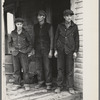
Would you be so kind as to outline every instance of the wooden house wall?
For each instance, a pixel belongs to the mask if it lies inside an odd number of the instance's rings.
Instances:
[[[83,90],[83,0],[71,0],[71,4],[72,4],[71,8],[74,12],[75,14],[74,18],[74,22],[78,25],[79,35],[79,48],[78,57],[75,61],[74,68],[74,82],[75,88],[79,90]]]

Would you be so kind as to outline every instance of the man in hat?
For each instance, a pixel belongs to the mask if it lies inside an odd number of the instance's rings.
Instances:
[[[38,21],[38,23],[34,25],[34,31],[35,35],[34,46],[36,58],[36,64],[38,79],[38,85],[35,86],[35,88],[39,88],[43,86],[44,82],[46,84],[47,88],[48,89],[46,90],[51,89],[52,81],[52,75],[50,63],[50,59],[48,58],[52,58],[53,52],[53,32],[52,25],[46,22],[46,18],[47,16],[45,11],[41,10],[38,13],[37,17]]]
[[[71,10],[66,10],[63,12],[64,22],[60,24],[59,24],[56,31],[55,40],[55,51],[54,55],[57,59],[57,68],[58,72],[57,79],[57,89],[54,91],[58,93],[59,92],[63,89],[63,84],[65,79],[66,81],[66,87],[69,91],[71,93],[75,93],[74,88],[74,80],[73,75],[74,71],[72,70],[74,70],[74,66],[73,65],[74,61],[73,57],[76,58],[77,56],[78,51],[79,47],[79,37],[78,28],[76,24],[72,21],[72,15],[74,15],[73,11]],[[66,79],[63,78],[65,78],[66,76]],[[65,77],[64,76],[65,74]]]
[[[11,37],[9,42],[10,46],[11,47],[12,47],[13,62],[14,70],[14,76],[13,74],[14,78],[14,84],[15,84],[13,88],[13,90],[15,90],[21,87],[21,79],[22,81],[21,76],[21,70],[23,67],[23,76],[25,89],[28,90],[29,88],[28,82],[29,84],[28,75],[28,68],[29,70],[28,65],[28,53],[30,53],[32,49],[31,40],[30,36],[27,31],[23,28],[23,24],[24,20],[21,18],[16,18],[14,22],[15,24],[15,28],[11,33]]]

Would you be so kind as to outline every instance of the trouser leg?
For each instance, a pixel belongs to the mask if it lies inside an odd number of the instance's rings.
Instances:
[[[66,55],[66,79],[67,87],[72,88],[74,87],[74,64],[73,53],[72,52]]]
[[[21,66],[20,61],[19,54],[15,56],[13,56],[13,62],[14,72],[14,76],[13,74],[14,78],[14,84],[19,85],[21,84]]]
[[[43,59],[44,71],[45,75],[46,85],[51,85],[52,83],[52,73],[50,63],[50,58],[49,60],[48,55],[49,51],[48,50],[44,50],[43,53]]]
[[[43,68],[42,64],[43,66],[42,61],[42,57],[36,57],[36,65],[37,75],[38,83],[40,84],[44,83]]]
[[[29,66],[28,59],[28,55],[23,53],[20,53],[21,64],[23,69],[23,74],[24,84],[29,84],[29,74],[28,76],[29,70]]]
[[[62,87],[63,86],[64,78],[64,72],[65,58],[64,51],[58,51],[57,65],[57,69],[58,73],[57,78],[57,83],[58,87]]]

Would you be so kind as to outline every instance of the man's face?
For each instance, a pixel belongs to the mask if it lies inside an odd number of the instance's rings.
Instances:
[[[37,16],[39,22],[40,22],[44,21],[45,17],[46,16],[40,15]]]
[[[23,23],[21,22],[17,22],[16,25],[17,29],[20,30],[22,29],[23,25]]]
[[[65,21],[70,22],[71,22],[72,18],[72,15],[67,15],[65,16],[64,17]]]

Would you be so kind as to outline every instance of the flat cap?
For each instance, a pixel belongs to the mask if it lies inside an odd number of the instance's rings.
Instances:
[[[63,16],[72,15],[74,15],[73,11],[68,9],[63,12]]]
[[[46,18],[47,15],[45,11],[44,10],[40,10],[38,13],[38,15],[45,16]]]
[[[23,23],[25,21],[21,18],[16,18],[14,22],[14,23],[21,22]]]

